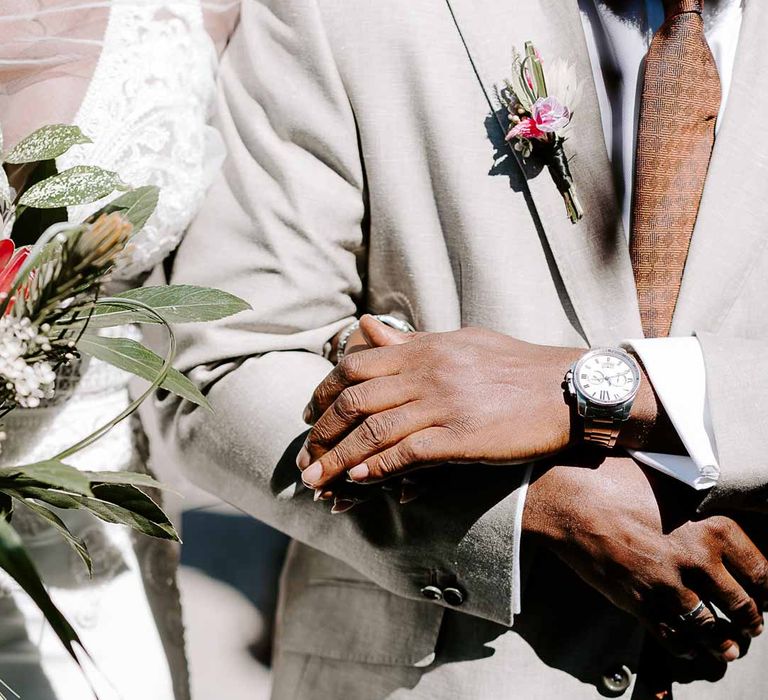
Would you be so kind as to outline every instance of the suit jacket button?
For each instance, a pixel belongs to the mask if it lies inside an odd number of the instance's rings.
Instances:
[[[423,597],[429,600],[436,601],[440,601],[443,597],[443,591],[438,587],[433,585],[429,585],[422,588],[420,592]]]
[[[457,607],[462,605],[465,599],[465,594],[459,587],[446,587],[443,592],[443,600],[449,605]]]
[[[623,666],[609,671],[601,678],[604,689],[613,695],[621,695],[630,687],[632,680],[632,671],[626,666]]]

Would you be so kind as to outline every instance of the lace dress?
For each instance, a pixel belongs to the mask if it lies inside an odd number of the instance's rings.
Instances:
[[[59,170],[86,162],[116,171],[131,185],[156,184],[162,189],[158,209],[120,262],[115,277],[117,284],[133,285],[176,246],[224,155],[217,133],[205,124],[214,96],[217,57],[237,17],[239,0],[4,0],[0,22],[0,116],[7,145],[44,123],[75,122],[94,142],[74,148],[58,160]],[[85,540],[94,558],[94,576],[90,579],[81,562],[51,529],[23,516],[14,518],[56,602],[71,620],[98,668],[89,673],[104,700],[182,700],[188,696],[173,547],[159,541],[133,537],[127,530],[69,512],[63,515],[72,529]],[[97,361],[82,364],[59,384],[56,400],[41,409],[13,411],[4,421],[8,436],[0,460],[3,464],[28,463],[55,455],[120,412],[128,402],[128,375]],[[82,700],[91,696],[76,667],[26,596],[6,578],[0,580],[0,677],[26,700]],[[67,461],[83,469],[146,469],[140,431],[127,420],[94,445]],[[80,219],[98,206],[70,209],[70,219]],[[135,329],[118,329],[118,334],[137,333]]]

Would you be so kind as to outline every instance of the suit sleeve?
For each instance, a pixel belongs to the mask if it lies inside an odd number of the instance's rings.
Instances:
[[[767,512],[768,505],[768,341],[761,339],[747,339],[708,333],[697,333],[704,356],[706,374],[707,396],[720,470],[718,484],[710,492],[703,504],[705,510],[732,508]]]
[[[213,406],[213,414],[175,397],[158,397],[149,413],[151,433],[159,436],[158,452],[176,461],[193,482],[296,539],[348,563],[385,589],[415,599],[433,575],[458,583],[467,593],[462,611],[510,625],[519,597],[514,553],[521,502],[519,470],[477,469],[477,485],[469,494],[449,468],[429,495],[406,506],[382,497],[342,515],[330,515],[327,504],[313,502],[312,493],[301,486],[294,460],[307,429],[300,416],[315,387],[332,368],[322,356],[323,344],[353,318],[362,299],[361,269],[365,267],[365,184],[353,111],[334,61],[315,0],[245,0],[240,23],[222,62],[217,123],[228,149],[228,160],[175,258],[171,282],[219,287],[246,299],[254,309],[216,323],[180,327],[177,365],[204,391]]]

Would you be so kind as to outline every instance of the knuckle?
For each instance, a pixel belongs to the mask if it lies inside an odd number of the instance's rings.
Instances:
[[[393,450],[386,453],[384,453],[379,457],[377,465],[377,470],[380,476],[384,478],[391,476],[397,473],[401,470],[401,464],[398,458],[398,452]]]
[[[390,427],[387,420],[379,416],[375,416],[367,419],[361,424],[361,429],[362,437],[365,443],[375,448],[380,448],[386,445],[390,434]]]
[[[341,392],[335,403],[335,413],[344,421],[354,420],[360,416],[361,412],[361,398],[358,391],[348,388]]]
[[[356,354],[349,355],[345,355],[338,363],[336,369],[339,380],[343,383],[354,381],[356,376],[358,376],[360,365],[360,357]]]
[[[768,561],[761,556],[752,568],[753,581],[755,586],[760,589],[763,594],[768,590]]]
[[[753,600],[744,590],[732,592],[725,597],[729,610],[733,613],[743,617],[751,617],[757,614],[757,607]]]
[[[730,540],[733,533],[734,522],[725,516],[712,516],[705,521],[710,534],[719,540]]]

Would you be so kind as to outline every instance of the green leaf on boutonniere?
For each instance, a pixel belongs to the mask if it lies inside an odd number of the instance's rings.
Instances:
[[[132,190],[123,194],[107,204],[88,218],[89,222],[95,221],[101,214],[108,214],[118,211],[133,225],[133,231],[134,235],[142,229],[156,208],[159,200],[159,187],[147,185]]]
[[[20,481],[24,483],[33,482],[37,485],[53,488],[88,496],[92,494],[90,486],[90,480],[77,469],[56,460],[48,460],[41,462],[17,467],[13,466],[0,468],[0,487],[7,487],[14,488],[16,483]]]
[[[251,308],[249,304],[238,297],[216,289],[186,285],[172,285],[132,289],[117,295],[118,297],[142,302],[156,311],[170,324],[212,321],[227,317]],[[112,305],[107,302],[99,302],[95,304],[93,313],[88,320],[88,327],[93,329],[118,326],[133,323],[158,323],[157,319],[140,310],[128,310]]]
[[[163,359],[137,341],[131,339],[103,337],[87,333],[76,343],[79,350],[98,359],[151,382],[158,376],[163,365]],[[168,391],[205,408],[212,410],[208,401],[191,381],[177,370],[172,368],[160,386]]]
[[[91,203],[104,197],[124,186],[117,173],[94,166],[87,166],[81,165],[65,170],[30,187],[19,200],[19,204],[24,206],[43,209],[73,206]]]
[[[23,139],[5,155],[4,161],[13,164],[29,163],[56,158],[66,152],[73,146],[79,144],[91,143],[91,139],[84,135],[78,127],[71,125],[55,124],[41,127]]]
[[[544,74],[543,66],[540,58],[532,42],[528,41],[525,45],[526,60],[534,86],[535,95],[537,99],[548,97],[548,92]]]
[[[51,599],[42,582],[38,573],[28,555],[21,539],[15,529],[5,520],[0,517],[0,567],[9,574],[30,597],[44,616],[70,655],[79,666],[81,665],[74,648],[75,644],[83,647],[77,633]]]

